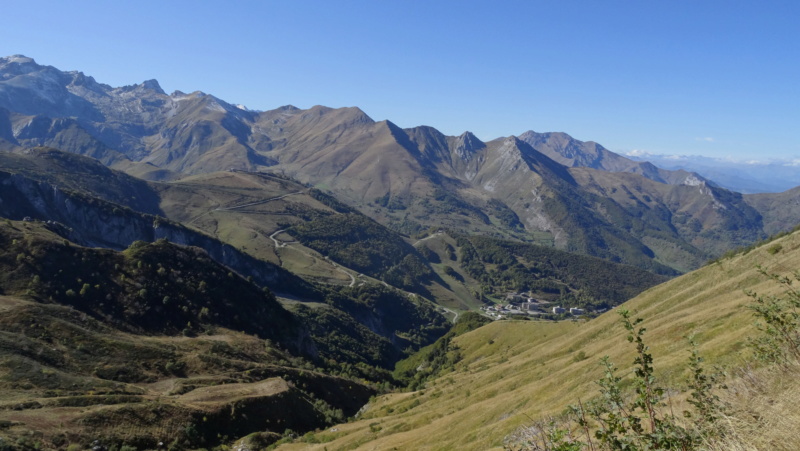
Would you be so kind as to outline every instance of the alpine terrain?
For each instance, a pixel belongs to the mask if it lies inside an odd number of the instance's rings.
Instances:
[[[658,363],[652,375],[669,384],[671,400],[681,409],[696,399],[682,377],[688,348],[676,338],[692,333],[707,361],[738,371],[761,371],[752,358],[765,354],[746,345],[757,336],[744,290],[780,294],[774,285],[796,269],[800,207],[800,187],[780,193],[740,194],[690,171],[664,169],[615,154],[597,143],[579,141],[564,133],[526,131],[485,141],[469,132],[450,137],[429,126],[401,128],[388,120],[376,121],[359,108],[283,107],[257,112],[202,92],[164,92],[156,80],[114,88],[78,71],[63,71],[17,54],[0,61],[0,449],[130,449],[533,449],[532,424],[568,425],[547,437],[554,443],[581,428],[588,435],[604,423],[572,423],[563,415],[569,404],[600,399],[593,391],[603,372],[597,362],[605,353],[626,373],[634,358],[615,310],[645,319],[647,338]],[[769,418],[769,412],[754,413],[732,394],[727,419]],[[728,437],[679,425],[672,429],[710,441]],[[779,379],[770,379],[769,396],[784,396]],[[746,374],[738,372],[731,383],[746,384]]]

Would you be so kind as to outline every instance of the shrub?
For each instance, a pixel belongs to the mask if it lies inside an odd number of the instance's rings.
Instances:
[[[585,353],[585,351],[580,351],[574,356],[573,357],[573,361],[575,362],[579,362],[585,360],[587,357]]]
[[[776,254],[782,250],[782,245],[780,244],[775,244],[767,248],[767,252],[771,255],[775,255]]]
[[[541,420],[523,428],[507,438],[507,448],[512,445],[515,449],[575,451],[586,449],[640,450],[695,449],[708,437],[716,433],[715,424],[723,407],[713,391],[717,387],[722,388],[719,375],[706,373],[701,365],[702,359],[697,352],[695,344],[691,342],[693,349],[688,366],[692,375],[689,382],[692,391],[689,401],[695,412],[685,411],[683,416],[695,419],[695,427],[687,427],[681,424],[675,415],[667,412],[664,396],[667,390],[659,385],[654,375],[653,358],[643,339],[646,329],[641,327],[642,319],[631,320],[629,311],[621,309],[619,313],[624,327],[628,332],[627,341],[635,345],[633,393],[630,397],[622,390],[623,378],[617,375],[617,369],[606,355],[600,361],[605,369],[603,377],[598,382],[600,396],[585,406],[581,403],[569,407],[566,418]],[[573,431],[580,431],[586,438],[585,443],[573,435]]]
[[[759,266],[758,271],[762,274],[772,279],[785,288],[784,296],[763,296],[751,291],[745,293],[754,300],[748,307],[757,318],[756,327],[762,332],[761,336],[750,339],[750,343],[759,359],[772,363],[787,364],[791,358],[800,361],[800,291],[793,287],[793,282],[800,282],[800,272],[794,272],[793,279],[775,274],[767,273],[765,269]]]

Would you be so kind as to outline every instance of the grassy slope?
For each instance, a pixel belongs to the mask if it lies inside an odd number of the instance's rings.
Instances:
[[[534,418],[561,412],[566,405],[596,396],[595,382],[602,374],[597,360],[607,354],[627,375],[633,359],[632,349],[626,342],[616,313],[610,312],[588,323],[495,322],[455,339],[464,357],[453,373],[443,375],[418,392],[384,395],[371,404],[359,421],[339,426],[339,436],[318,447],[330,449],[484,449],[501,446],[504,436]],[[750,301],[742,290],[752,290],[762,293],[776,293],[775,284],[756,273],[755,266],[760,264],[773,272],[786,274],[800,266],[800,232],[779,239],[782,250],[773,254],[767,251],[771,244],[703,268],[648,290],[624,305],[636,315],[645,319],[648,332],[645,338],[654,355],[657,374],[680,386],[684,378],[683,369],[689,353],[683,336],[694,333],[708,363],[739,364],[747,353],[744,342],[754,331],[752,315],[743,307]],[[294,444],[285,449],[306,449],[307,444]],[[579,360],[580,351],[588,358]],[[318,438],[325,440],[325,434],[318,434]]]
[[[168,217],[200,229],[260,259],[280,264],[281,259],[269,235],[282,228],[278,223],[291,223],[299,221],[304,211],[330,211],[327,207],[305,194],[308,189],[299,183],[270,176],[235,172],[221,172],[188,177],[178,182],[157,185],[161,196],[161,205]]]
[[[424,295],[429,294],[424,287],[403,281],[416,281],[433,275],[418,258],[413,258],[415,264],[404,264],[403,257],[415,252],[401,236],[372,221],[333,199],[292,180],[273,175],[238,172],[219,172],[188,177],[178,182],[158,185],[162,201],[161,206],[169,218],[189,224],[257,258],[277,264],[304,278],[328,284],[349,285],[359,273],[380,277],[392,285],[417,291]]]

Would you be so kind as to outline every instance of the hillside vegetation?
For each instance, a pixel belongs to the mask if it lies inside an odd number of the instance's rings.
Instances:
[[[616,264],[597,258],[568,253],[547,247],[481,237],[458,236],[456,241],[459,246],[461,266],[473,277],[481,281],[485,289],[499,296],[505,291],[529,291],[544,297],[555,294],[559,295],[558,300],[568,306],[591,306],[597,308],[608,308],[631,298],[643,290],[667,279],[631,266]]]
[[[418,241],[414,246],[437,273],[448,291],[444,293],[436,285],[429,285],[430,290],[441,304],[454,308],[468,309],[495,303],[506,303],[506,296],[512,293],[523,293],[541,301],[543,305],[589,308],[593,311],[607,309],[631,298],[647,288],[667,280],[667,278],[632,266],[614,263],[599,258],[565,252],[552,247],[480,236],[473,236],[450,232],[436,232]],[[456,297],[456,303],[451,302],[452,297]]]
[[[136,243],[124,252],[80,247],[56,236],[43,223],[3,221],[0,225],[0,291],[0,422],[3,426],[3,437],[13,439],[20,449],[57,449],[72,444],[83,449],[96,439],[105,446],[125,445],[153,449],[160,441],[178,448],[213,446],[255,432],[264,432],[266,442],[277,440],[285,429],[309,430],[353,414],[375,391],[374,384],[355,377],[375,374],[374,381],[382,380],[376,370],[357,372],[320,360],[316,340],[326,338],[309,330],[303,319],[284,309],[269,290],[263,290],[210,259],[200,249],[177,246],[162,240],[152,244]],[[345,355],[334,354],[342,363],[348,360]],[[376,336],[369,330],[366,339]],[[347,379],[333,374],[349,374]]]
[[[34,227],[24,223],[20,227],[6,226],[2,237],[5,243],[1,264],[4,269],[2,287],[12,293],[25,293],[38,299],[68,305],[121,329],[139,333],[184,334],[204,333],[208,324],[214,324],[283,342],[287,336],[298,335],[299,325],[268,290],[262,290],[211,260],[206,253],[196,248],[177,247],[163,239],[151,244],[136,242],[123,253],[79,247],[66,241],[56,241],[44,234],[36,235]],[[298,342],[292,347],[298,352],[301,348]]]
[[[354,414],[378,388],[395,384],[388,370],[401,357],[437,339],[449,329],[447,321],[425,302],[415,301],[394,290],[376,284],[341,289],[321,287],[317,293],[321,302],[283,307],[269,289],[261,288],[213,260],[202,249],[175,245],[163,239],[152,243],[136,242],[123,252],[79,246],[51,232],[52,222],[2,220],[0,228],[0,410],[4,437],[18,438],[20,447],[63,448],[70,444],[85,446],[97,439],[105,446],[125,445],[151,449],[159,442],[172,443],[178,449],[220,445],[253,432],[263,433],[261,444],[277,440],[288,429],[306,432]]]
[[[346,269],[295,241],[278,229],[328,216],[353,218],[371,224],[367,233],[382,238],[396,248],[413,254],[415,250],[392,232],[360,215],[332,198],[279,175],[228,172],[189,177],[178,182],[144,185],[158,210],[175,220],[139,212],[115,202],[125,200],[132,177],[109,169],[88,158],[40,148],[31,155],[0,154],[0,163],[9,160],[8,171],[0,171],[0,196],[11,201],[0,204],[0,214],[17,220],[27,216],[46,223],[48,228],[63,238],[47,238],[59,244],[64,239],[84,245],[125,249],[137,241],[148,242],[163,238],[175,243],[202,248],[211,260],[228,268],[216,270],[217,274],[238,273],[261,287],[267,287],[295,300],[333,304],[337,286],[355,286],[357,272]],[[417,349],[445,332],[444,319],[438,315],[429,315],[426,302],[409,302],[395,295],[399,308],[408,310],[398,315],[398,309],[376,309],[343,319],[340,332],[349,334],[358,323],[370,338],[357,341],[360,349],[347,349],[363,355],[374,353],[371,344],[384,343],[392,344],[373,359],[388,367],[408,350]],[[198,281],[181,277],[169,263],[155,262],[133,270],[149,275],[143,285],[172,281],[174,293],[163,293],[159,286],[140,286],[134,291],[173,300],[194,299]],[[85,298],[114,296],[120,283],[92,281],[96,262],[92,256],[88,262],[69,269],[70,278],[86,280],[78,284],[70,280],[60,282],[61,295],[68,289],[78,293],[86,283]],[[35,257],[42,266],[50,265],[54,275],[69,258],[61,247],[40,243],[41,249]],[[384,277],[396,284],[414,279],[407,273],[413,266],[401,264],[406,260],[402,258]],[[377,293],[370,286],[381,282],[359,277],[359,288],[351,294],[358,298],[361,292]],[[117,257],[104,257],[109,268],[121,265]],[[402,323],[417,316],[433,320],[428,323]],[[387,326],[388,322],[403,326],[398,330],[403,339]],[[95,195],[91,187],[103,183],[107,186]],[[338,243],[332,236],[331,246],[342,249],[348,243]],[[84,179],[83,183],[70,183],[71,178]],[[119,278],[132,273],[104,275]],[[363,362],[334,358],[338,362]],[[429,337],[428,327],[438,331]],[[155,312],[165,307],[157,306],[148,312]],[[92,255],[114,256],[92,251]],[[213,315],[220,311],[205,307]],[[382,315],[384,310],[393,312],[391,316]],[[187,315],[179,330],[190,320]],[[144,247],[149,253],[158,248]],[[336,315],[350,315],[340,310]],[[46,257],[52,250],[53,258]]]
[[[428,302],[381,285],[365,284],[354,287],[326,287],[321,289],[325,296],[325,308],[316,308],[297,303],[292,311],[299,317],[304,318],[314,337],[321,357],[332,360],[352,364],[366,364],[388,369],[399,359],[436,340],[449,330],[451,324]]]
[[[551,415],[560,420],[566,405],[595,397],[604,354],[621,368],[623,388],[630,388],[633,354],[614,309],[620,305],[645,321],[658,379],[671,389],[677,409],[685,405],[688,346],[681,337],[692,334],[709,362],[739,370],[733,404],[779,397],[788,419],[796,419],[787,375],[768,380],[760,394],[746,374],[764,375],[768,370],[752,367],[747,339],[755,333],[745,289],[769,295],[779,289],[753,268],[784,275],[798,268],[798,233],[761,245],[754,243],[800,222],[799,191],[751,196],[731,192],[690,172],[661,170],[560,133],[526,133],[483,142],[469,132],[450,137],[429,126],[402,129],[388,120],[376,122],[358,108],[286,107],[253,112],[199,91],[165,93],[155,80],[115,89],[77,71],[65,72],[18,55],[0,62],[0,449],[92,449],[99,451],[142,449],[259,449],[267,447],[350,449],[485,449],[516,445],[514,432]],[[728,418],[753,430],[771,430],[766,407]],[[758,439],[759,447],[780,448],[774,439]],[[783,362],[784,374],[796,374],[793,362]],[[721,255],[701,269],[668,281]],[[583,308],[565,313],[557,306]]]
[[[533,419],[560,414],[568,405],[597,396],[595,381],[602,377],[599,359],[607,354],[624,375],[631,371],[635,349],[625,344],[625,331],[619,326],[617,313],[609,312],[589,322],[493,322],[452,340],[451,349],[461,356],[452,369],[413,392],[384,395],[372,402],[357,421],[337,426],[338,434],[318,433],[315,438],[323,444],[286,445],[286,449],[487,449],[503,447],[505,437],[521,426],[530,424]],[[786,275],[800,267],[800,234],[796,232],[754,250],[725,259],[650,289],[623,305],[636,316],[643,318],[647,329],[647,342],[655,359],[656,376],[667,385],[685,389],[686,368],[690,347],[682,337],[692,334],[708,363],[736,368],[746,364],[749,352],[747,337],[756,335],[752,313],[744,307],[753,300],[743,292],[750,289],[761,294],[780,293],[780,287],[756,271],[756,265],[762,265],[770,272]]]
[[[78,246],[54,234],[47,223],[7,221],[0,225],[0,241],[6,245],[0,253],[0,290],[7,294],[23,294],[41,301],[69,305],[117,328],[136,333],[178,334],[191,335],[213,331],[214,327],[221,326],[272,340],[295,353],[318,359],[317,341],[324,350],[322,358],[342,363],[366,363],[388,368],[405,354],[434,341],[448,330],[447,322],[428,302],[412,299],[395,290],[376,284],[364,284],[357,287],[320,286],[309,291],[315,301],[309,305],[322,305],[343,321],[337,328],[322,327],[315,317],[319,314],[308,314],[294,303],[295,315],[283,308],[268,288],[259,288],[250,277],[246,279],[216,262],[201,249],[175,245],[164,239],[151,243],[135,242],[123,252]],[[322,346],[334,335],[352,335],[357,329],[361,337],[350,347]],[[309,327],[320,332],[309,334]]]
[[[298,239],[303,244],[354,270],[367,274],[403,289],[420,291],[424,290],[423,286],[434,278],[434,273],[420,257],[412,246],[405,242],[401,237],[363,215],[353,212],[321,216],[290,227],[287,232]]]

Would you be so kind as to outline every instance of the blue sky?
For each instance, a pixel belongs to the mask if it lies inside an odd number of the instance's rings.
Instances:
[[[616,152],[642,151],[664,154],[691,154],[748,159],[800,158],[800,1],[491,1],[262,1],[194,2],[30,1],[3,3],[0,33],[0,55],[23,54],[63,70],[79,70],[115,87],[157,78],[166,92],[202,90],[228,101],[263,110],[289,104],[304,108],[319,104],[335,107],[358,106],[376,120],[388,119],[402,127],[429,125],[454,136],[468,129],[484,140],[533,131],[564,131],[579,139],[596,141]]]

